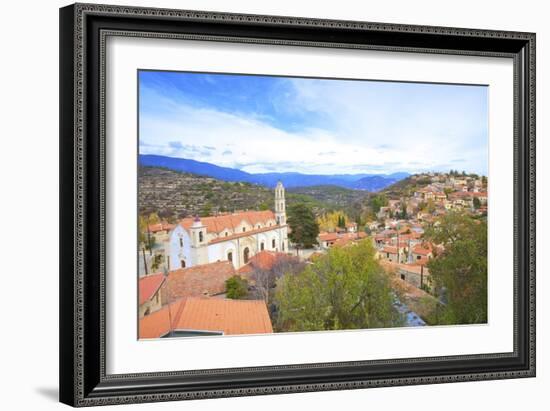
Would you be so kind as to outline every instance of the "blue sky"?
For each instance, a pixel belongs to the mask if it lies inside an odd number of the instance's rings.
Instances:
[[[439,171],[455,169],[487,175],[488,141],[487,87],[483,86],[321,79],[150,71],[139,71],[140,153],[165,155],[202,161],[255,173],[268,172],[300,172],[309,174],[376,173]]]

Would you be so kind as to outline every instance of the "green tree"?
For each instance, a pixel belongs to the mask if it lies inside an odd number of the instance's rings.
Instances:
[[[338,219],[338,227],[341,228],[345,228],[346,226],[346,220],[344,216],[342,214]]]
[[[226,294],[227,298],[234,299],[244,299],[248,294],[248,284],[247,280],[237,275],[235,275],[226,280],[225,284],[226,286]]]
[[[289,234],[290,240],[300,248],[310,248],[317,243],[317,237],[319,233],[319,227],[312,209],[303,203],[295,203],[288,208],[288,218],[287,222],[291,230]]]
[[[425,236],[433,242],[444,246],[444,252],[438,255],[428,263],[432,282],[441,295],[445,304],[439,317],[441,323],[450,324],[471,324],[487,322],[487,224],[480,220],[475,220],[464,214],[453,212],[442,218],[439,225],[427,228]]]
[[[388,204],[388,200],[385,194],[380,194],[371,198],[370,203],[371,206],[374,212],[377,213],[379,212],[381,207],[389,205]]]
[[[408,217],[407,211],[407,207],[405,203],[403,203],[401,208],[401,212],[400,217],[401,219],[406,220]]]
[[[353,246],[331,248],[327,254],[314,260],[312,264],[307,265],[301,273],[293,275],[285,275],[278,280],[274,299],[278,313],[276,326],[279,331],[302,331],[352,329],[379,327],[388,327],[401,325],[403,320],[393,305],[393,297],[388,276],[375,258],[375,250],[370,241],[362,241]]]
[[[200,214],[201,217],[206,217],[212,215],[212,205],[208,203],[204,205],[199,214]]]

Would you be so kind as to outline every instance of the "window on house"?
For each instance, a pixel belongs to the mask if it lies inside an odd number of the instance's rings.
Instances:
[[[405,275],[404,274],[400,274],[402,275],[400,276],[402,280],[405,280]]]
[[[245,264],[248,263],[249,259],[249,249],[247,246],[244,250],[243,255],[243,260]]]
[[[261,242],[260,246],[260,250],[263,251],[264,249],[264,242]]]
[[[199,242],[203,242],[203,232],[201,231],[199,231]]]
[[[228,232],[225,232],[225,233],[226,238],[229,234]]]
[[[181,260],[181,268],[185,268],[186,266],[185,260]]]
[[[246,231],[246,227],[243,227],[242,230],[244,233]]]
[[[283,241],[282,244],[282,251],[285,251],[285,246]]]
[[[417,260],[420,260],[421,258],[421,257],[419,254],[417,257]]]
[[[183,247],[183,239],[181,238],[179,238],[179,241],[180,247]]]
[[[228,261],[232,261],[231,262],[233,261],[233,254],[232,252],[228,252],[227,257]]]
[[[276,243],[275,239],[272,239],[272,248],[274,249],[276,247]]]

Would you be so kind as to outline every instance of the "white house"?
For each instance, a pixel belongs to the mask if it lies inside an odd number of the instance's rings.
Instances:
[[[180,221],[170,234],[169,245],[169,270],[227,260],[231,261],[236,269],[246,264],[252,256],[263,250],[283,252],[288,252],[288,229],[286,223],[286,211],[284,187],[280,181],[275,188],[275,211],[268,210],[262,211],[246,211],[205,217],[186,218]]]

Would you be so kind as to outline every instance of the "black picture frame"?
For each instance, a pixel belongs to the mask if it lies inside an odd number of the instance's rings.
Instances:
[[[298,18],[84,4],[76,4],[60,8],[60,401],[75,406],[81,406],[315,391],[527,377],[535,377],[535,34],[531,33]],[[105,213],[104,56],[105,38],[110,35],[120,35],[169,38],[182,38],[186,36],[221,41],[332,47],[512,58],[514,63],[514,219],[514,227],[514,352],[462,356],[345,362],[199,371],[180,371],[109,376],[105,372]]]

